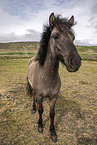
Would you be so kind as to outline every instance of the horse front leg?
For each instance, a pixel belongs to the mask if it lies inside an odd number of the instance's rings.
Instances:
[[[43,127],[42,118],[43,108],[42,104],[43,100],[43,98],[39,96],[37,96],[37,104],[39,116],[38,125],[38,131],[39,133],[43,133]]]
[[[55,111],[55,105],[57,97],[53,98],[50,100],[50,120],[51,122],[50,126],[51,138],[53,142],[57,142],[57,135],[55,131],[54,123]]]

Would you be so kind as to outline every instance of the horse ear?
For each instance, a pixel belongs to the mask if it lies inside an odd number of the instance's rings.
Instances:
[[[50,26],[53,26],[53,22],[55,19],[54,13],[52,13],[49,18],[49,22]]]
[[[68,20],[70,21],[68,21],[71,26],[71,28],[74,24],[74,16],[72,14],[72,17]]]

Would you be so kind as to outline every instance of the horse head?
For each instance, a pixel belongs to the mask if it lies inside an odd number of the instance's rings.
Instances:
[[[71,28],[74,24],[74,16],[73,16],[68,20],[64,19],[60,19],[59,16],[55,17],[53,12],[50,16],[49,21],[51,29],[51,34],[49,39],[49,43],[52,53],[53,57],[56,58],[64,64],[69,72],[74,72],[78,70],[81,64],[81,57],[80,57],[74,44],[74,42],[73,44],[75,38]]]

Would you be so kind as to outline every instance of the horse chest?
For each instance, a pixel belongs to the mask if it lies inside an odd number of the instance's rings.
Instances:
[[[40,76],[36,81],[34,84],[34,87],[36,91],[38,94],[39,95],[43,96],[44,97],[49,97],[57,95],[60,89],[61,83],[59,75],[58,78],[57,76],[55,80],[54,78],[54,80],[44,76],[43,74],[40,74]]]

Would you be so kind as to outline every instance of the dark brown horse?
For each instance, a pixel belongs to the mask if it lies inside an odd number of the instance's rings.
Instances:
[[[53,12],[50,16],[49,21],[49,25],[45,26],[40,43],[40,47],[37,56],[30,59],[28,63],[28,67],[27,86],[27,90],[33,97],[33,106],[32,113],[36,113],[36,101],[37,103],[38,111],[39,115],[38,126],[38,130],[41,134],[43,131],[43,126],[42,117],[43,109],[42,102],[44,98],[49,97],[50,101],[50,118],[51,122],[50,127],[51,138],[55,143],[57,140],[57,135],[55,131],[54,123],[55,109],[55,104],[57,99],[57,95],[60,89],[61,85],[60,77],[58,72],[59,66],[59,61],[61,61],[66,67],[69,72],[74,72],[78,70],[81,64],[81,59],[73,43],[74,37],[74,35],[71,29],[74,23],[74,18],[73,16],[68,20],[60,18],[59,16],[55,17]]]

